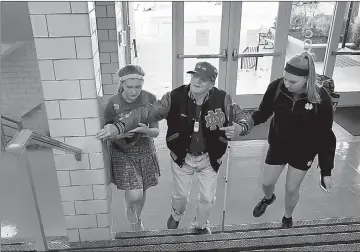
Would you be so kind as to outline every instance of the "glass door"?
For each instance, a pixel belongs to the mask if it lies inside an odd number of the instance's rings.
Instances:
[[[173,89],[183,84],[188,84],[190,80],[190,76],[186,72],[193,69],[198,61],[206,61],[212,64],[217,68],[219,73],[215,86],[221,89],[225,89],[226,84],[226,72],[227,62],[229,55],[228,51],[229,25],[231,2],[173,2],[173,80]]]
[[[336,2],[333,14],[332,24],[330,30],[330,34],[327,44],[327,49],[325,55],[323,74],[334,79],[335,89],[340,95],[338,106],[342,107],[355,106],[360,106],[360,86],[359,82],[360,58],[360,26],[359,3],[355,1],[353,2]]]
[[[226,81],[226,90],[231,93],[236,103],[245,108],[257,108],[270,82],[281,76],[285,60],[285,55],[291,8],[291,2],[231,2],[231,13],[229,30],[231,34],[228,44],[229,48],[229,53],[227,74]]]

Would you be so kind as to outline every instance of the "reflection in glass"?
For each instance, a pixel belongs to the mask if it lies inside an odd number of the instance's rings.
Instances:
[[[218,54],[220,50],[221,21],[222,15],[222,5],[214,2],[184,2],[184,54]],[[214,65],[219,71],[219,59],[193,59],[184,59],[184,84],[190,83],[190,75],[185,73],[189,70],[192,70],[197,62],[202,61],[206,61]],[[218,86],[217,80],[214,86]]]
[[[5,220],[2,224],[1,222],[1,238],[10,238],[16,236],[16,235],[18,232],[16,225],[8,224]]]
[[[294,56],[301,53],[310,48],[310,52],[314,55],[315,59],[316,73],[323,73],[324,61],[328,38],[330,34],[331,25],[332,21],[335,4],[335,2],[313,2],[293,2],[291,15],[287,48],[286,55],[286,61],[287,61]]]
[[[172,47],[172,2],[131,2],[130,7],[134,8],[134,18],[137,50],[138,56],[136,64],[140,65],[145,70],[145,80],[143,89],[153,93],[159,98],[164,94],[172,89]]]
[[[333,78],[336,85],[336,90],[339,92],[343,92],[360,91],[360,84],[358,80],[359,73],[360,69],[360,55],[336,55],[335,68],[333,74]],[[339,51],[344,52],[360,52],[360,23],[359,6],[359,2],[351,2],[351,8],[348,8],[345,14],[341,36],[341,42],[339,46]]]
[[[278,2],[243,2],[242,7],[242,13],[240,37],[239,52],[244,53],[269,52],[273,52],[273,48],[275,35],[275,29],[278,6]],[[265,57],[261,58],[251,57],[246,58],[240,59],[239,58],[237,80],[237,88],[236,93],[237,95],[250,94],[263,94],[265,91],[270,81],[270,74],[272,63],[272,57]]]

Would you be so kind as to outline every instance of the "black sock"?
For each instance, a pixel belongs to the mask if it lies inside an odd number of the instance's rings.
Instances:
[[[269,203],[273,200],[274,196],[274,195],[273,193],[270,199],[268,199],[265,197],[267,203]]]
[[[291,221],[292,219],[292,217],[286,218],[288,217],[283,216],[283,220],[287,221]]]

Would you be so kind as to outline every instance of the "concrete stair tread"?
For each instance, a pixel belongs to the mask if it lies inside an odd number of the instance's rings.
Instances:
[[[213,235],[202,235],[194,234],[193,229],[166,230],[154,230],[138,232],[126,232],[117,234],[115,240],[80,242],[74,242],[68,243],[64,237],[49,237],[48,240],[49,249],[53,251],[147,251],[199,251],[203,250],[210,251],[316,251],[356,251],[356,244],[360,244],[360,217],[346,217],[342,218],[333,218],[314,220],[306,220],[294,221],[294,227],[291,229],[282,229],[280,222],[236,225],[226,225],[223,233],[221,227],[217,226],[211,227]],[[35,244],[28,239],[24,239],[22,245],[20,239],[12,239],[19,244],[10,245],[11,239],[2,239],[2,244],[7,244],[2,246],[2,251],[35,251]],[[335,246],[338,250],[332,250]]]

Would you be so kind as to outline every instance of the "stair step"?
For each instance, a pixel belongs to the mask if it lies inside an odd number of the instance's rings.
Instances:
[[[340,218],[331,218],[312,220],[301,220],[293,222],[294,226],[295,227],[330,226],[337,225],[360,224],[360,217],[342,217]],[[169,230],[170,229],[156,230],[151,230],[139,232],[127,232],[117,233],[116,236],[117,239],[129,238],[133,237],[133,238],[161,236],[178,235],[193,234],[194,230],[190,228],[185,229]],[[281,229],[281,222],[270,222],[268,223],[242,224],[240,225],[226,225],[224,228],[224,232],[250,231],[263,230],[268,230]],[[219,226],[212,226],[211,229],[212,233],[220,233],[222,228]]]
[[[317,246],[332,245],[348,243],[349,244],[360,243],[360,232],[354,232],[352,233],[346,233],[324,234],[310,235],[290,236],[263,238],[257,238],[233,240],[223,240],[200,242],[194,242],[190,239],[186,242],[170,243],[151,245],[128,246],[120,247],[112,246],[102,247],[100,251],[199,251],[203,250],[210,251],[240,251],[263,250],[268,251],[271,249],[282,249],[292,247]],[[99,251],[99,248],[86,249],[82,248],[77,250],[76,249],[66,250],[67,251],[83,251],[92,252]],[[213,235],[200,235],[209,237],[209,239],[214,236],[219,236],[219,234]]]
[[[329,245],[311,246],[301,247],[285,248],[280,251],[285,251],[307,252],[320,251],[324,251],[328,252],[333,251],[355,252],[358,252],[360,247],[360,243],[354,243],[350,244],[341,244]],[[268,249],[264,250],[255,250],[252,252],[277,252],[280,250],[276,249]]]
[[[163,251],[199,251],[203,250],[210,251],[311,251],[359,251],[360,237],[360,217],[346,217],[342,218],[333,218],[314,220],[306,220],[294,221],[294,227],[290,229],[282,229],[280,222],[254,224],[232,225],[225,226],[225,231],[221,233],[221,226],[212,227],[213,235],[202,235],[194,234],[192,229],[166,230],[156,230],[137,232],[131,232],[119,233],[115,240],[68,243],[64,237],[47,238],[49,247],[51,251]],[[34,251],[35,246],[34,242],[25,241],[21,241],[24,244],[16,244],[10,245],[10,243],[19,243],[20,240],[2,239],[5,244],[1,247],[5,251]]]
[[[111,247],[118,247],[139,246],[150,245],[173,244],[193,242],[208,242],[247,239],[269,238],[276,237],[287,237],[294,236],[315,235],[360,232],[360,224],[352,224],[348,225],[323,226],[309,227],[304,227],[288,229],[263,230],[255,231],[250,231],[215,233],[212,235],[199,235],[195,234],[175,235],[134,238],[127,238],[117,239],[113,241],[93,242],[77,244],[76,247],[80,248]]]

